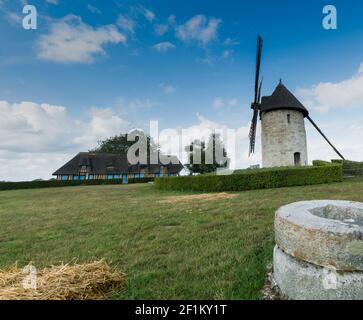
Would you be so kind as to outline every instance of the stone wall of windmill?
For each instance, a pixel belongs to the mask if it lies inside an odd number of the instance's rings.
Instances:
[[[283,166],[308,165],[307,148],[306,133],[305,129],[304,116],[302,112],[293,110],[282,110],[284,109],[263,113],[261,121],[262,125],[261,133],[262,137],[262,161],[263,167],[276,167]]]

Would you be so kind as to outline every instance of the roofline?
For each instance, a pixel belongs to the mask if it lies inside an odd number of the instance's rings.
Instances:
[[[261,109],[261,114],[263,114],[275,111],[282,110],[292,110],[297,111],[303,114],[305,119],[309,114],[309,111],[305,109],[306,110],[300,109],[302,108],[286,107],[276,107],[262,111]]]
[[[159,163],[154,164],[150,163],[144,164],[130,164],[127,158],[127,154],[118,153],[120,154],[103,152],[102,153],[92,152],[78,152],[75,156],[56,171],[52,173],[52,176],[67,175],[75,175],[80,174],[67,167],[67,165],[80,156],[88,158],[98,157],[118,157],[123,163],[124,161],[124,166],[116,168],[114,169],[120,169],[122,170],[115,171],[107,170],[107,168],[98,168],[99,170],[95,171],[87,172],[90,174],[98,175],[119,174],[135,174],[139,173],[146,168],[146,171],[152,174],[159,171],[161,166],[168,167],[170,172],[175,172],[177,173],[183,170],[184,166],[176,155],[163,155],[171,158],[169,163],[165,164],[161,163],[159,158]],[[178,161],[178,163],[174,163],[174,159]],[[103,171],[99,171],[101,169]],[[62,170],[60,169],[65,168]]]

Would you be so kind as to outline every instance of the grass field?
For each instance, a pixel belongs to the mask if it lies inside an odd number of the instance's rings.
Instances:
[[[39,268],[52,264],[76,261],[80,262],[103,258],[110,264],[127,273],[128,280],[123,290],[114,294],[115,299],[259,299],[267,264],[271,262],[273,245],[273,225],[274,211],[280,206],[294,201],[314,199],[337,199],[363,201],[363,179],[334,184],[253,191],[228,194],[205,196],[155,190],[151,184],[120,186],[93,186],[7,191],[0,192],[0,268],[12,265],[17,261],[21,266],[31,261]]]

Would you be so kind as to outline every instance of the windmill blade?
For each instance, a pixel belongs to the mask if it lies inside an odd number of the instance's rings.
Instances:
[[[253,116],[251,123],[250,131],[249,136],[250,141],[249,156],[253,153],[254,153],[255,149],[256,133],[258,117],[259,110],[258,109],[254,109]]]
[[[257,41],[257,46],[256,63],[255,86],[254,97],[254,101],[251,107],[253,110],[253,115],[249,135],[250,142],[249,153],[249,157],[255,151],[256,133],[257,124],[260,107],[261,94],[263,79],[260,83],[260,71],[262,51],[263,42],[262,37],[258,34]]]
[[[338,155],[341,159],[345,160],[345,158],[343,156],[335,147],[329,140],[325,135],[320,129],[314,121],[313,121],[308,115],[307,118],[316,129],[328,143]]]
[[[259,86],[258,93],[258,101],[257,99],[259,105],[261,102],[261,94],[263,82],[263,77],[262,79]]]
[[[254,103],[258,103],[258,99],[259,83],[260,69],[261,61],[262,49],[263,41],[261,36],[259,35],[258,34],[257,41],[257,48],[256,65],[255,84],[255,96]]]

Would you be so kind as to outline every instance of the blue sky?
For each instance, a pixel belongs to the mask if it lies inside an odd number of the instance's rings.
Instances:
[[[161,0],[146,1],[96,0],[46,0],[42,1],[0,0],[0,37],[2,44],[0,51],[0,100],[2,104],[3,126],[0,144],[0,180],[18,180],[46,177],[74,153],[95,145],[100,138],[136,127],[147,129],[148,120],[158,120],[160,128],[184,128],[225,127],[238,129],[241,135],[246,135],[251,115],[249,107],[253,93],[256,33],[262,33],[264,40],[263,65],[264,87],[262,93],[269,96],[281,77],[287,87],[305,102],[313,117],[348,156],[359,160],[362,145],[356,137],[362,128],[359,121],[363,114],[363,72],[360,66],[363,61],[363,3],[359,1],[314,1],[262,0],[257,2],[230,0],[221,1]],[[311,158],[331,158],[336,156],[307,125]],[[25,31],[22,26],[22,8],[27,3],[36,6],[38,14],[38,29]],[[324,30],[322,26],[322,8],[328,4],[336,5],[338,15],[338,30]],[[259,154],[250,160],[246,158],[246,140],[241,136],[240,167],[259,162]],[[16,174],[19,163],[27,168],[24,174]],[[358,140],[354,148],[346,144],[353,139]],[[68,43],[65,34],[71,39]]]

